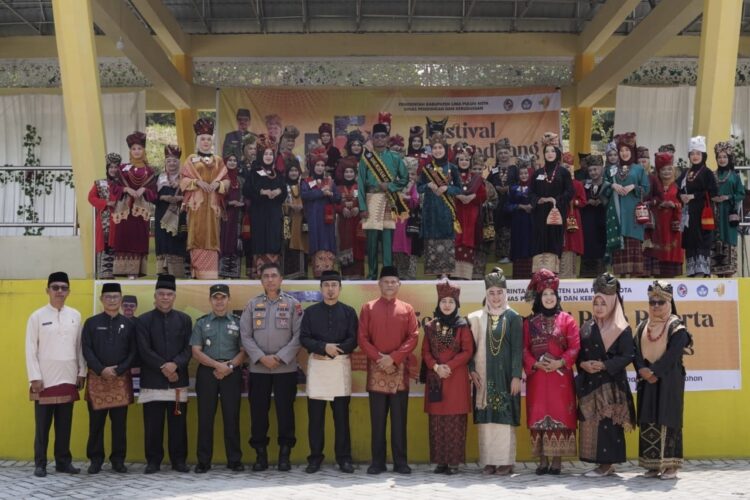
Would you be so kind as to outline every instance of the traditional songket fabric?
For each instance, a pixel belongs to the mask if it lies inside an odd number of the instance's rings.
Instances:
[[[113,220],[116,224],[115,235],[115,252],[114,275],[119,276],[144,276],[147,271],[147,258],[149,251],[149,233],[150,219],[154,210],[153,202],[157,199],[156,186],[156,179],[153,169],[142,161],[120,165],[119,182],[111,185],[111,195],[117,198],[118,202],[113,212]],[[124,191],[125,186],[135,190],[144,188],[143,195],[135,200]]]
[[[737,258],[738,220],[731,222],[730,217],[740,220],[742,212],[742,204],[745,194],[744,184],[740,176],[734,169],[734,149],[730,143],[722,142],[714,146],[717,157],[720,152],[726,152],[730,162],[724,167],[719,166],[716,175],[718,190],[718,196],[724,196],[728,198],[715,204],[715,210],[716,228],[711,256],[712,257],[711,272],[721,277],[732,277],[737,271]]]
[[[473,418],[478,430],[480,465],[513,466],[516,456],[516,427],[520,426],[521,408],[521,394],[512,395],[510,391],[512,378],[521,379],[523,374],[522,354],[523,350],[523,319],[516,311],[507,306],[498,316],[490,314],[487,307],[469,314],[468,318],[476,347],[476,352],[469,369],[478,374],[482,383],[476,392],[474,403]],[[506,289],[505,280],[501,272],[493,272],[485,278],[485,287],[498,286]]]
[[[469,169],[463,170],[459,169],[459,177],[461,189],[460,195],[468,196],[474,195],[473,199],[466,204],[455,197],[458,220],[463,232],[456,234],[455,242],[456,262],[452,275],[454,277],[468,280],[472,279],[472,275],[475,250],[478,244],[481,233],[481,225],[476,224],[481,221],[479,215],[482,206],[487,198],[483,177],[478,174],[473,174]]]
[[[111,209],[108,203],[116,200],[111,194],[110,185],[117,181],[108,175],[105,179],[96,180],[88,195],[88,201],[95,209],[95,230],[96,244],[95,248],[96,256],[96,276],[100,279],[113,278],[115,230],[115,225],[112,219]],[[120,163],[119,155],[111,154],[117,158],[116,165]]]
[[[577,264],[578,256],[583,254],[584,248],[582,222],[580,210],[586,203],[586,195],[583,184],[579,180],[572,179],[573,188],[575,193],[569,207],[568,215],[564,221],[564,238],[563,251],[561,259],[560,274],[560,278],[573,278],[577,277]],[[571,227],[568,218],[575,220],[575,226]]]
[[[422,344],[422,357],[426,373],[424,403],[424,410],[429,416],[430,462],[443,465],[455,465],[465,462],[466,424],[466,416],[471,410],[471,398],[469,374],[467,365],[472,357],[474,349],[474,342],[466,319],[458,315],[460,289],[446,282],[442,282],[437,285],[438,293],[438,302],[445,297],[452,297],[456,302],[456,308],[452,314],[445,316],[438,306],[435,311],[435,318],[424,326],[425,335]],[[437,365],[446,365],[452,370],[448,378],[440,378],[435,370]]]
[[[409,220],[397,220],[393,240],[393,254],[394,264],[397,268],[401,279],[416,279],[417,269],[417,257],[413,251],[413,237],[406,234],[406,228]],[[399,193],[402,197],[412,213],[419,208],[419,193],[417,192],[416,183],[410,179],[406,187]],[[405,158],[405,163],[416,159]]]
[[[604,320],[590,319],[583,323],[580,330],[581,344],[577,364],[576,389],[578,400],[580,443],[579,452],[581,461],[602,464],[623,463],[626,459],[625,432],[635,429],[635,409],[625,369],[633,362],[634,348],[631,329],[624,315],[619,294],[619,281],[607,272],[594,282],[595,299],[604,300],[608,313]],[[605,370],[590,374],[581,367],[581,362],[598,361],[605,363]]]
[[[635,368],[639,371],[644,368],[648,368],[658,380],[654,383],[649,383],[639,375],[637,382],[637,408],[639,431],[639,465],[651,471],[661,471],[667,468],[680,468],[683,461],[683,448],[682,435],[684,404],[685,370],[683,363],[683,354],[692,354],[692,339],[681,319],[677,316],[672,295],[672,287],[669,283],[657,280],[649,288],[649,299],[664,300],[672,303],[671,314],[666,306],[667,314],[662,318],[651,317],[638,325],[635,338]]]
[[[158,199],[156,203],[155,224],[154,228],[157,269],[157,274],[165,273],[185,278],[185,257],[187,253],[187,217],[185,212],[181,210],[183,198],[179,186],[179,171],[172,175],[165,171],[158,176],[157,183]],[[179,159],[181,152],[178,147],[167,145],[165,149],[165,156],[174,155],[177,159],[179,167]]]
[[[453,272],[455,267],[455,242],[456,228],[460,227],[456,213],[454,196],[462,192],[460,179],[457,167],[444,158],[438,159],[433,159],[423,167],[417,186],[417,190],[424,198],[423,202],[421,235],[424,239],[424,274],[441,276]],[[437,179],[444,179],[443,185],[449,186],[443,196],[437,196],[428,186],[429,182],[434,182],[428,174],[429,172]]]
[[[303,201],[305,216],[308,226],[309,251],[312,256],[313,264],[313,273],[315,277],[319,277],[323,271],[332,270],[335,264],[336,242],[335,205],[340,202],[341,196],[331,177],[320,175],[314,175],[301,182],[301,194]],[[331,190],[332,196],[324,195],[324,189]]]
[[[576,434],[577,420],[575,398],[575,391],[572,368],[579,352],[580,340],[578,327],[573,317],[560,309],[559,304],[553,309],[546,309],[541,303],[541,293],[549,287],[556,292],[560,281],[549,270],[543,269],[532,278],[529,288],[535,298],[532,315],[524,321],[524,368],[527,376],[526,398],[527,425],[530,430],[533,456],[559,457],[576,455]],[[535,363],[543,358],[550,360],[564,360],[564,367],[550,373],[534,368]]]
[[[190,252],[193,277],[200,279],[218,279],[218,264],[220,245],[220,223],[224,195],[229,188],[230,182],[228,178],[227,170],[221,158],[213,154],[207,155],[200,153],[189,155],[182,168],[180,186],[184,193],[184,204],[188,213],[188,238],[187,247]],[[212,192],[205,192],[197,184],[198,179],[210,184],[218,181],[220,187]]]
[[[479,242],[474,252],[474,259],[472,275],[472,279],[481,279],[485,276],[488,256],[496,242],[488,242],[484,240],[484,222],[493,215],[496,208],[499,202],[499,196],[493,185],[485,178],[485,190],[487,194],[487,198],[480,211],[477,222]]]

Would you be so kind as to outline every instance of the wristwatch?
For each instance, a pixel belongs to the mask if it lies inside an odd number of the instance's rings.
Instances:
[[[229,368],[233,370],[235,367],[235,365],[233,363],[229,362],[228,365]]]

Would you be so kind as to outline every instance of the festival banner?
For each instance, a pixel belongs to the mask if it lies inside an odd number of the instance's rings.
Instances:
[[[741,389],[741,376],[737,280],[672,280],[677,310],[694,339],[695,355],[684,357],[686,369],[686,391],[737,390]],[[573,315],[579,325],[591,317],[593,294],[590,280],[563,280],[559,288],[563,309]],[[210,311],[209,287],[216,282],[194,280],[178,282],[175,308],[188,314],[195,320]],[[437,305],[435,281],[403,281],[398,298],[413,305],[421,326],[430,320]],[[648,316],[647,280],[623,280],[621,284],[626,316],[634,332],[637,324]],[[359,311],[363,304],[380,296],[377,282],[359,281],[344,281],[340,300]],[[225,281],[230,286],[232,311],[239,317],[250,299],[263,292],[258,281]],[[294,296],[306,307],[321,300],[319,282],[311,281],[285,281],[282,287],[283,291]],[[466,315],[481,308],[484,292],[483,281],[461,281],[461,314]],[[138,296],[139,315],[153,308],[154,281],[122,282],[123,293]],[[353,378],[352,390],[355,396],[366,396],[366,356],[358,349],[352,356]],[[509,304],[522,315],[529,315],[531,305],[523,300],[528,280],[508,280]],[[423,395],[423,385],[417,382],[421,360],[421,341],[423,333],[420,328],[420,342],[409,365],[411,378],[410,396]],[[307,364],[307,353],[301,348],[298,358],[300,365],[300,393],[304,395],[304,375]],[[99,298],[102,280],[95,283],[95,312],[101,312]],[[635,380],[634,369],[631,364],[629,375],[632,386]],[[191,375],[195,374],[196,362],[191,361]]]
[[[318,126],[324,122],[333,124],[335,145],[343,151],[347,133],[355,129],[361,130],[367,139],[380,111],[392,113],[391,135],[399,134],[408,141],[410,126],[420,126],[426,131],[431,130],[431,124],[441,124],[450,143],[465,142],[483,151],[487,158],[495,159],[495,142],[506,137],[511,140],[513,156],[524,154],[539,154],[541,137],[546,132],[560,133],[561,92],[553,88],[464,89],[457,90],[445,89],[250,89],[229,88],[218,90],[218,142],[222,145],[225,134],[236,129],[236,110],[245,107],[252,112],[250,132],[278,135],[286,124],[295,125],[301,132],[293,152],[301,158],[318,140]],[[281,127],[266,128],[265,116],[276,115],[281,119]]]

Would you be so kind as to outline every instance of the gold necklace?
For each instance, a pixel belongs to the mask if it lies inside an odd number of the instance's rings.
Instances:
[[[502,320],[499,315],[497,316],[489,314],[490,320],[490,333],[489,337],[490,343],[490,351],[493,356],[498,356],[501,351],[504,338],[506,334],[506,330],[507,322],[503,314]],[[500,338],[498,339],[495,337],[494,332],[497,326],[497,324],[501,319],[502,325],[501,329]]]

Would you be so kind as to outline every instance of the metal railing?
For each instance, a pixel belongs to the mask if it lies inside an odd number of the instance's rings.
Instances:
[[[75,190],[73,186],[72,166],[7,166],[0,166],[0,235],[26,235],[67,236],[77,234],[78,223]]]

